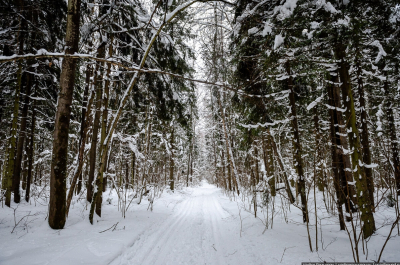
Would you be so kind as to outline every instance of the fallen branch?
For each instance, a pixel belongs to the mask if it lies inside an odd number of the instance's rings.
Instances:
[[[113,232],[116,228],[119,222],[118,222],[109,228],[98,233],[102,233],[107,231],[111,229],[114,229],[112,230]]]
[[[400,215],[398,215],[396,220],[394,221],[396,222],[393,222],[389,235],[388,235],[384,244],[382,248],[377,262],[379,263],[383,252],[385,247],[386,247],[387,242],[388,242],[391,237],[392,232],[396,226],[400,219]]]

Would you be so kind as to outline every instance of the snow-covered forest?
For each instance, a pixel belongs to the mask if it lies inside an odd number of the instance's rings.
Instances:
[[[400,140],[400,4],[396,0],[63,0],[0,0],[0,264],[298,264],[308,262],[400,262]]]

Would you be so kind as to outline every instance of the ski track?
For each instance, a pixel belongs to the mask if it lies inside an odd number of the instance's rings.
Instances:
[[[196,190],[185,200],[174,208],[174,213],[161,222],[152,226],[135,239],[132,245],[115,258],[108,264],[113,265],[142,264],[144,265],[151,264],[250,264],[257,264],[260,260],[257,261],[257,253],[251,253],[248,246],[244,245],[239,236],[239,227],[237,227],[237,222],[233,222],[227,218],[231,215],[223,209],[219,201],[220,194],[218,189],[213,186],[206,184]]]

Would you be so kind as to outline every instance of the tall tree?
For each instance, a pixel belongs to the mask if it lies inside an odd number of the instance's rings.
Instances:
[[[50,189],[49,226],[54,229],[63,229],[66,219],[66,190],[68,141],[69,133],[71,109],[72,98],[75,82],[77,59],[68,57],[63,60],[60,81],[60,90],[58,100],[55,122],[51,170]],[[68,11],[65,42],[66,46],[65,53],[70,55],[78,52],[80,14],[80,10],[81,0],[72,0],[68,2]]]

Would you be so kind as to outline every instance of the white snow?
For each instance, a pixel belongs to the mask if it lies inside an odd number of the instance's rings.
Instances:
[[[284,42],[284,39],[281,34],[279,34],[275,36],[274,46],[273,49],[275,50],[281,46]]]
[[[293,14],[295,7],[296,9],[297,4],[297,0],[286,0],[286,2],[282,5],[278,6],[274,8],[274,15],[276,14],[278,19],[281,20],[283,20],[289,17]]]
[[[381,44],[378,40],[376,40],[370,44],[373,46],[376,46],[377,47],[379,51],[378,50],[378,54],[375,60],[375,64],[379,62],[381,58],[387,55],[387,54],[384,50]]]
[[[322,95],[315,100],[307,106],[307,109],[308,111],[313,108],[323,99],[324,95],[324,94]]]
[[[269,33],[273,33],[272,32],[271,24],[269,22],[265,22],[263,31],[261,35],[264,37],[265,36],[271,34]]]
[[[257,33],[258,29],[257,27],[254,27],[248,30],[248,34],[251,35]]]
[[[153,211],[147,210],[149,203],[145,198],[139,206],[134,200],[124,219],[117,209],[118,200],[117,195],[108,191],[104,194],[103,217],[95,218],[93,226],[88,221],[88,211],[83,198],[79,201],[75,198],[64,230],[51,230],[47,223],[47,201],[33,201],[29,204],[24,202],[16,209],[14,222],[14,210],[6,207],[0,209],[0,264],[113,264],[268,264],[298,264],[309,261],[353,261],[348,235],[345,231],[339,231],[338,217],[327,213],[320,194],[317,201],[318,221],[318,236],[319,252],[310,252],[308,244],[306,227],[302,222],[301,210],[293,206],[283,212],[279,192],[275,199],[275,208],[273,226],[266,229],[265,222],[271,223],[271,204],[268,217],[265,208],[258,207],[258,217],[249,209],[247,200],[245,206],[240,197],[230,198],[213,185],[203,182],[201,187],[178,190],[173,193],[164,191],[155,201]],[[385,223],[368,242],[368,261],[376,260],[389,232],[392,220],[395,215],[394,208],[380,206],[375,215],[376,226],[380,227]],[[398,249],[400,238],[395,236],[388,243],[383,254],[383,260],[400,260]],[[310,233],[315,251],[315,220],[313,203],[310,203]],[[313,200],[312,191],[309,200]],[[361,255],[364,262],[366,257]],[[18,207],[12,203],[13,208]]]
[[[318,9],[322,7],[328,12],[332,13],[333,14],[339,13],[338,9],[337,11],[336,8],[329,2],[324,1],[326,0],[318,0],[316,3],[317,10]]]

